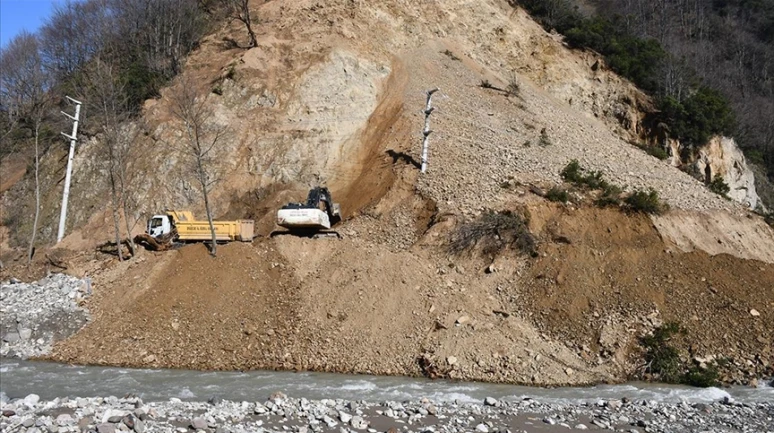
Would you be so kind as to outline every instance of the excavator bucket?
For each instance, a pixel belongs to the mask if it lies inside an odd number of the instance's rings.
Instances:
[[[155,251],[165,251],[173,247],[175,243],[171,242],[174,237],[173,233],[168,234],[159,238],[155,238],[146,233],[144,233],[139,235],[135,236],[134,240],[135,244],[142,246],[148,250]]]

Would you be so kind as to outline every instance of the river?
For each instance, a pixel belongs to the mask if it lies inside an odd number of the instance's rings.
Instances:
[[[264,398],[278,390],[292,397],[312,399],[341,398],[374,402],[416,400],[426,397],[434,401],[480,402],[487,396],[509,401],[521,400],[528,397],[547,403],[572,403],[577,404],[605,399],[657,400],[663,402],[712,402],[729,396],[740,402],[759,402],[774,401],[774,388],[764,385],[757,387],[708,388],[704,389],[676,386],[635,383],[589,387],[542,388],[508,385],[396,377],[259,371],[243,372],[207,372],[161,369],[134,369],[110,367],[74,366],[45,362],[2,359],[0,363],[0,391],[13,398],[35,393],[45,400],[60,397],[73,397],[122,396],[132,392],[147,401],[160,401],[175,397],[189,401],[204,401],[214,396],[237,401]]]

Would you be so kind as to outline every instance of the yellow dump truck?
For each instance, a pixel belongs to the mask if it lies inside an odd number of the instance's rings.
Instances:
[[[176,243],[211,241],[212,237],[208,220],[196,220],[191,211],[178,211],[170,210],[164,215],[155,215],[148,220],[146,233],[136,237],[135,242],[142,244],[152,250],[161,251],[169,248]],[[213,221],[217,242],[224,242],[237,241],[250,242],[254,239],[254,220],[236,220],[234,221]]]

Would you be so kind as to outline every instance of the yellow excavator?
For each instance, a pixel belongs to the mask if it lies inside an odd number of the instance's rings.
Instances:
[[[155,251],[163,251],[187,242],[204,242],[212,240],[209,222],[205,220],[196,220],[191,211],[181,211],[169,210],[163,215],[155,215],[148,220],[146,233],[134,237],[135,243],[142,245],[146,248]],[[251,242],[254,237],[254,220],[236,220],[234,221],[213,221],[217,242],[229,242],[234,241]]]

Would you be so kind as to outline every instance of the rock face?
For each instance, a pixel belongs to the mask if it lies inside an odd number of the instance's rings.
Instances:
[[[25,358],[49,354],[53,342],[71,336],[89,320],[88,312],[77,304],[88,295],[90,290],[88,281],[60,274],[55,274],[37,282],[28,284],[19,282],[4,282],[0,287],[0,356]]]
[[[693,166],[694,175],[707,183],[721,175],[730,188],[729,198],[742,204],[750,209],[756,209],[761,202],[756,191],[754,174],[747,164],[744,156],[733,138],[723,137],[714,137],[708,144],[699,151],[698,157]]]

